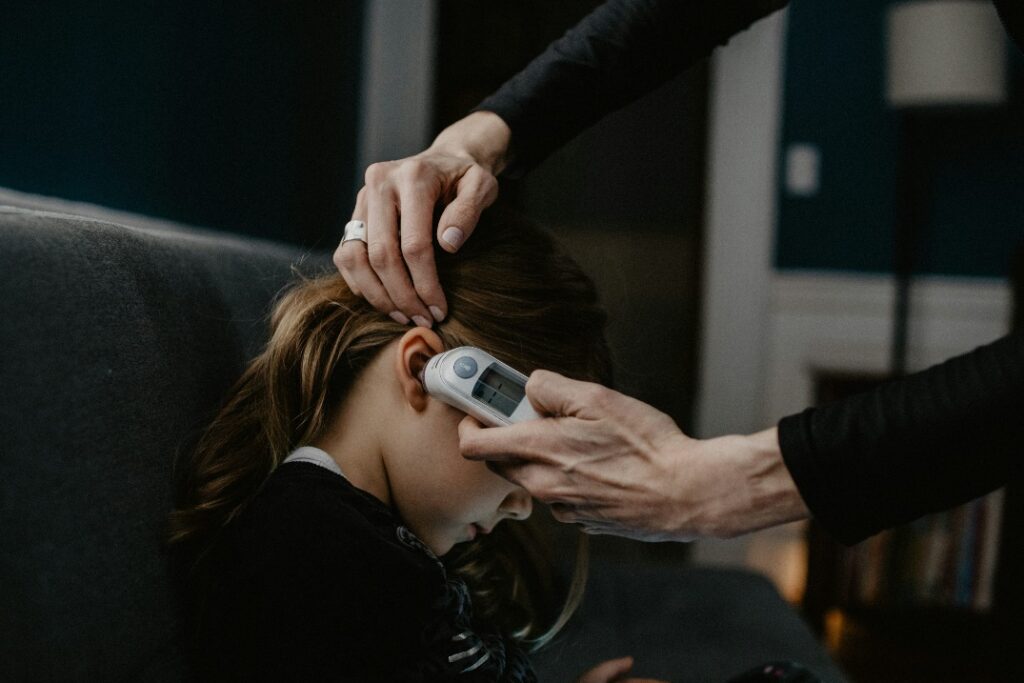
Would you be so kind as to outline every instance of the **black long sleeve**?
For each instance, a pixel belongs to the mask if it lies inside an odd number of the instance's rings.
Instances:
[[[783,419],[778,428],[784,459],[812,513],[839,539],[852,544],[882,529],[965,501],[1005,484],[1015,468],[1024,428],[1024,351],[1019,334],[861,396]],[[704,57],[743,28],[787,4],[787,0],[611,0],[596,9],[475,109],[496,112],[513,131],[505,175],[512,178],[524,173],[565,142],[607,114],[646,93]],[[993,0],[1009,33],[1024,50],[1024,4],[1017,0]]]
[[[438,559],[404,526],[394,511],[336,474],[309,463],[287,463],[278,468],[245,512],[229,527],[214,553],[209,586],[195,598],[202,601],[195,619],[197,663],[201,680],[321,680],[375,682],[529,683],[536,680],[525,654],[511,641],[484,624],[474,622],[468,589],[462,581],[448,574]],[[462,659],[467,649],[475,654],[469,659]]]
[[[607,114],[645,94],[708,55],[717,46],[762,17],[786,5],[789,0],[612,0],[596,9],[475,109],[496,112],[512,129],[509,163],[504,172],[506,178],[521,175],[563,144]]]
[[[851,545],[881,530],[965,502],[1004,485],[1019,468],[1024,441],[1024,336],[1017,333],[931,368],[856,396],[784,418],[779,424],[779,437],[783,458],[811,512],[834,537]]]

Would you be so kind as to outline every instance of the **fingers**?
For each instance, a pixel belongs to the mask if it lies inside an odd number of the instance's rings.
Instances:
[[[431,314],[415,292],[401,252],[398,233],[399,208],[387,189],[369,187],[367,195],[367,257],[370,265],[394,306],[391,310],[385,310],[375,305],[378,309],[388,313],[397,310],[422,327],[432,327]]]
[[[599,664],[583,674],[576,683],[612,683],[629,673],[633,665],[633,658],[629,656],[606,661]]]
[[[546,451],[537,445],[554,440],[548,434],[553,427],[545,420],[534,420],[497,428],[486,427],[474,418],[468,415],[459,422],[460,453],[469,460],[487,460],[497,463],[530,460],[539,460],[546,461]]]
[[[439,280],[434,256],[433,237],[433,209],[436,198],[420,186],[402,195],[401,212],[400,250],[412,282],[412,287],[419,301],[427,307],[434,321],[441,322],[447,314],[447,304]]]
[[[559,522],[568,524],[581,522],[584,518],[580,513],[580,507],[575,505],[560,501],[553,501],[548,505],[552,515]]]
[[[460,442],[460,451],[464,458],[472,460],[490,460],[496,462],[506,461],[517,457],[512,450],[515,446],[514,440],[509,438],[504,434],[493,434],[495,428],[488,428],[469,414],[459,422],[458,431]],[[496,431],[514,430],[514,425]]]
[[[374,307],[401,322],[413,321],[418,325],[429,327],[447,317],[447,303],[438,277],[434,255],[433,210],[442,196],[455,196],[445,209],[438,224],[437,239],[442,248],[453,253],[465,243],[477,225],[481,212],[496,200],[499,185],[494,176],[480,166],[455,157],[417,155],[397,162],[376,163],[367,168],[364,188],[360,191],[353,218],[367,223],[367,243],[363,245],[351,240],[337,249],[334,258],[337,267],[353,291],[364,296]]]
[[[485,460],[492,471],[528,491],[532,496],[545,503],[556,501],[576,503],[584,503],[570,489],[571,485],[558,461],[558,451],[551,447],[545,448],[542,444],[556,444],[560,430],[553,420],[535,420],[498,428],[485,427],[471,416],[467,416],[459,423],[460,453],[469,460]]]
[[[353,292],[363,296],[377,309],[404,325],[411,319],[419,325],[429,327],[439,314],[442,319],[446,309],[445,300],[438,281],[433,261],[431,215],[440,190],[424,179],[427,172],[421,160],[409,159],[400,163],[392,162],[376,163],[367,168],[364,187],[359,191],[352,219],[366,222],[366,243],[353,239],[340,245],[334,255],[334,262]],[[422,301],[410,276],[410,265],[423,282],[422,286],[436,312]],[[408,227],[400,239],[399,222],[403,210],[408,216]],[[406,263],[406,254],[410,255],[410,264]],[[407,197],[403,206],[400,197]]]
[[[560,523],[577,524],[581,532],[593,535],[623,535],[622,525],[613,521],[603,519],[600,514],[601,510],[596,506],[581,504],[577,505],[560,502],[553,502],[548,505],[552,515]]]
[[[362,241],[354,239],[340,243],[334,255],[333,260],[351,290],[356,294],[362,296],[381,312],[391,313],[396,308],[376,274],[370,266],[367,254],[367,245]],[[352,220],[367,221],[367,188],[363,187],[358,194]],[[409,321],[395,317],[397,321],[404,324]]]
[[[571,483],[559,469],[550,465],[525,462],[495,462],[491,461],[487,463],[492,470],[509,481],[525,489],[534,497],[547,504],[558,503],[582,503],[577,494],[570,493],[569,487]],[[567,509],[563,512],[568,519],[571,513]]]
[[[457,184],[457,194],[444,210],[438,222],[437,231],[437,239],[440,246],[450,253],[456,252],[472,234],[479,220],[481,212],[494,202],[498,194],[498,184],[495,177],[477,165],[469,168]]]
[[[333,261],[351,291],[355,294],[361,296],[361,292],[351,274],[354,265],[357,258],[352,250],[356,247],[351,243],[359,240],[350,240],[348,244],[341,240],[333,255]],[[365,186],[357,193],[356,205],[350,220],[360,220],[365,222]]]
[[[498,462],[513,460],[550,460],[546,456],[564,449],[566,436],[553,420],[533,420],[498,428],[486,428],[473,418],[464,418],[459,426],[460,446],[463,457],[474,460],[485,459]],[[526,386],[526,393],[532,404],[540,413],[556,417],[576,417],[587,419],[599,415],[619,394],[598,384],[572,380],[550,371],[538,370],[531,375]]]
[[[537,370],[531,374],[526,387],[526,394],[534,408],[542,414],[557,416],[571,416],[583,418],[594,418],[606,411],[609,403],[613,401],[615,396],[622,396],[615,392],[598,384],[569,379],[557,373],[544,370]]]
[[[396,310],[393,303],[368,262],[366,243],[356,238],[339,244],[332,259],[353,293],[364,297],[377,309],[387,313]],[[364,186],[357,195],[356,206],[352,215],[352,220],[367,221],[367,187]]]

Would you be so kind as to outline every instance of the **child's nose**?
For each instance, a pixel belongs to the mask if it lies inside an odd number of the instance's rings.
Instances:
[[[528,518],[532,511],[532,499],[529,493],[521,487],[518,487],[511,492],[506,496],[498,511],[504,514],[511,518],[522,520]]]

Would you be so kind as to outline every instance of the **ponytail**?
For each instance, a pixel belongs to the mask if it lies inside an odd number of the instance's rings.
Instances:
[[[179,483],[178,505],[169,518],[168,543],[191,547],[189,554],[200,559],[215,541],[220,531],[240,514],[287,454],[298,446],[312,442],[324,431],[333,406],[329,403],[343,396],[358,373],[381,347],[401,334],[404,327],[379,315],[366,302],[352,294],[338,276],[302,282],[287,292],[276,306],[271,321],[271,337],[264,351],[250,364],[230,392],[230,397],[201,437]]]

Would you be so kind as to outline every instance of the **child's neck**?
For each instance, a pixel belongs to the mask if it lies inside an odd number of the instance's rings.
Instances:
[[[391,505],[390,485],[384,463],[384,456],[380,436],[386,428],[386,417],[390,412],[383,404],[381,394],[372,386],[358,380],[335,413],[327,429],[312,445],[328,453],[337,463],[348,480],[355,486],[369,493],[386,504]]]

